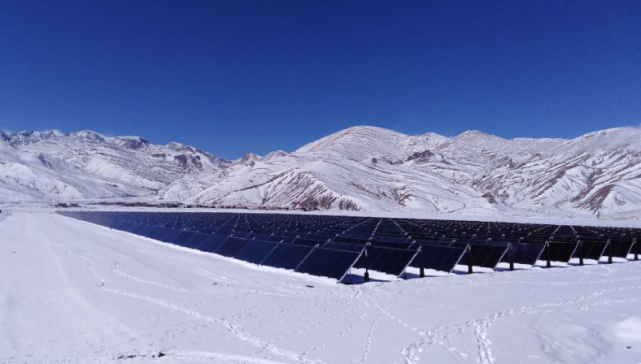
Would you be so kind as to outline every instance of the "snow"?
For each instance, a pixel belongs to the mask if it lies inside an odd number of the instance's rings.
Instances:
[[[641,318],[637,317],[630,317],[618,323],[615,327],[615,332],[618,337],[623,341],[641,343]]]
[[[641,262],[533,269],[388,281],[384,278],[368,284],[348,285],[280,270],[265,270],[214,255],[181,248],[56,215],[39,209],[13,209],[0,224],[0,363],[273,363],[382,363],[482,363],[640,363],[641,321],[638,308],[641,297]]]

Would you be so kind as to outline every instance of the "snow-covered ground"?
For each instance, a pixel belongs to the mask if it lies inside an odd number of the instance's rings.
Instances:
[[[280,271],[259,269],[214,255],[192,251],[45,212],[14,211],[0,223],[0,363],[320,363],[409,363],[641,363],[641,262],[449,276],[343,286],[327,280]]]

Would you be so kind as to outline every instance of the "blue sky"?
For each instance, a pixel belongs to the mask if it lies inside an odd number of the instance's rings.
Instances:
[[[262,154],[275,149],[293,150],[310,141],[347,127],[366,124],[390,128],[413,135],[431,131],[450,136],[474,128],[505,137],[572,137],[600,129],[641,123],[641,1],[452,1],[446,0],[424,1],[241,1],[53,1],[5,0],[0,3],[0,131],[59,129],[66,132],[89,129],[112,135],[140,135],[155,143],[182,142],[230,159],[250,151]]]

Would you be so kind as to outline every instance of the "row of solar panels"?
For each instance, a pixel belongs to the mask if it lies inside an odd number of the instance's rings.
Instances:
[[[181,246],[233,258],[260,265],[288,269],[301,273],[332,278],[340,281],[359,258],[362,252],[350,251],[321,247],[257,240],[234,237],[233,234],[225,235],[206,234],[184,230],[180,230],[116,221],[111,221],[101,224],[107,227]],[[65,213],[64,215],[83,220],[87,213]],[[86,221],[92,221],[89,217]]]
[[[383,219],[349,218],[342,223],[335,223],[331,233],[342,233],[346,235],[357,234],[369,236],[376,227],[380,226],[379,231],[384,234],[390,232],[394,234],[401,232],[411,235],[415,238],[421,238],[419,234],[441,235],[455,233],[453,237],[461,237],[466,234],[470,235],[475,231],[477,236],[499,237],[503,235],[520,237],[533,234],[544,240],[549,240],[552,235],[556,239],[566,235],[558,232],[559,226],[548,226],[526,225],[517,229],[488,229],[479,232],[479,226],[475,229],[464,229],[459,226],[452,226],[451,222],[446,224],[442,222],[431,222],[427,225],[422,223],[419,230],[416,225],[408,220],[396,219]],[[233,219],[233,224],[237,230],[254,230],[262,225],[277,226],[281,227],[285,225],[293,231],[295,226],[299,226],[299,230],[314,228],[324,229],[332,226],[331,222],[338,222],[340,218],[328,216],[308,216],[292,218],[293,215],[272,215],[262,214],[250,219],[239,219],[231,214],[217,214],[219,218],[208,218],[213,214],[185,213],[172,213],[173,216],[184,218],[183,222],[189,225],[212,222],[217,225],[228,223]],[[578,229],[586,230],[580,235],[582,239],[589,238],[591,233],[598,237],[600,232],[606,232],[605,238],[615,238],[606,231],[578,227],[572,230],[578,234]],[[623,231],[631,236],[635,233],[634,229],[618,229],[613,231],[619,234]],[[346,232],[344,227],[359,225]],[[487,223],[465,223],[469,224],[483,226]],[[576,237],[575,233],[566,236]]]
[[[238,225],[205,225],[197,227],[204,232],[189,230],[191,221],[177,223],[176,215],[165,213],[65,212],[64,215],[166,242],[238,259],[257,264],[294,270],[299,272],[334,278],[340,280],[351,267],[364,268],[398,276],[409,266],[421,269],[431,269],[450,273],[458,264],[467,265],[471,273],[473,266],[494,269],[499,262],[533,265],[540,259],[567,263],[572,258],[599,260],[607,248],[608,256],[626,258],[634,242],[629,240],[613,244],[608,241],[565,242],[561,241],[537,242],[509,241],[496,241],[481,239],[460,240],[444,238],[437,240],[418,241],[400,237],[372,235],[367,239],[360,234],[341,235],[327,234],[322,231],[291,232],[272,229],[263,224],[257,232],[237,231]],[[222,222],[229,221],[235,218],[217,216],[211,220]],[[235,216],[236,224],[243,215],[247,221],[247,214]],[[336,219],[339,223],[330,226],[347,225]],[[363,220],[361,227],[369,220]],[[156,225],[144,225],[148,222]],[[353,227],[347,227],[353,232]]]
[[[302,233],[314,235],[312,239],[332,238],[338,235],[368,240],[371,236],[377,240],[399,241],[452,239],[461,240],[488,238],[495,240],[515,241],[521,239],[531,242],[543,243],[550,240],[571,242],[581,240],[611,241],[615,242],[620,239],[631,242],[637,231],[633,229],[611,229],[607,231],[602,229],[565,226],[553,226],[495,223],[478,223],[447,221],[422,221],[419,225],[415,220],[319,216],[252,214],[208,213],[150,213],[142,215],[135,213],[123,212],[127,216],[142,217],[138,223],[153,225],[159,224],[177,229],[185,228],[212,231],[220,228],[219,233],[234,231],[263,231],[285,236],[296,236]],[[494,228],[484,231],[478,231],[485,226],[502,226],[508,233],[498,233]],[[585,233],[579,235],[561,235],[562,228],[574,232],[583,229]],[[469,228],[476,226],[477,233],[471,234]],[[608,231],[622,235],[607,235]]]
[[[329,277],[341,280],[350,268],[364,268],[398,276],[402,274],[411,262],[417,267],[422,266],[428,269],[451,272],[466,253],[466,249],[458,247],[432,246],[415,246],[411,249],[398,249],[361,244],[333,242],[289,237],[265,236],[258,234],[243,232],[232,232],[227,235],[207,234],[186,230],[181,230],[127,222],[110,213],[105,215],[98,212],[64,212],[63,215],[99,224],[104,226],[161,241],[237,259],[261,265],[294,270],[298,272]],[[475,250],[476,261],[484,253],[480,250]],[[265,240],[256,239],[258,236]]]

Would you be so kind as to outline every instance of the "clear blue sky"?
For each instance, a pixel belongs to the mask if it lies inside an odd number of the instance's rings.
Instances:
[[[641,123],[641,0],[567,1],[458,1],[454,0],[348,1],[241,1],[158,1],[49,1],[5,0],[0,1],[0,131],[59,129],[66,132],[89,129],[112,135],[140,135],[155,143],[179,141],[230,159],[250,151],[262,154],[277,149],[291,151],[312,140],[347,127],[365,124],[386,127],[414,135],[432,131],[450,136],[473,128],[505,137],[571,137],[599,129]]]

